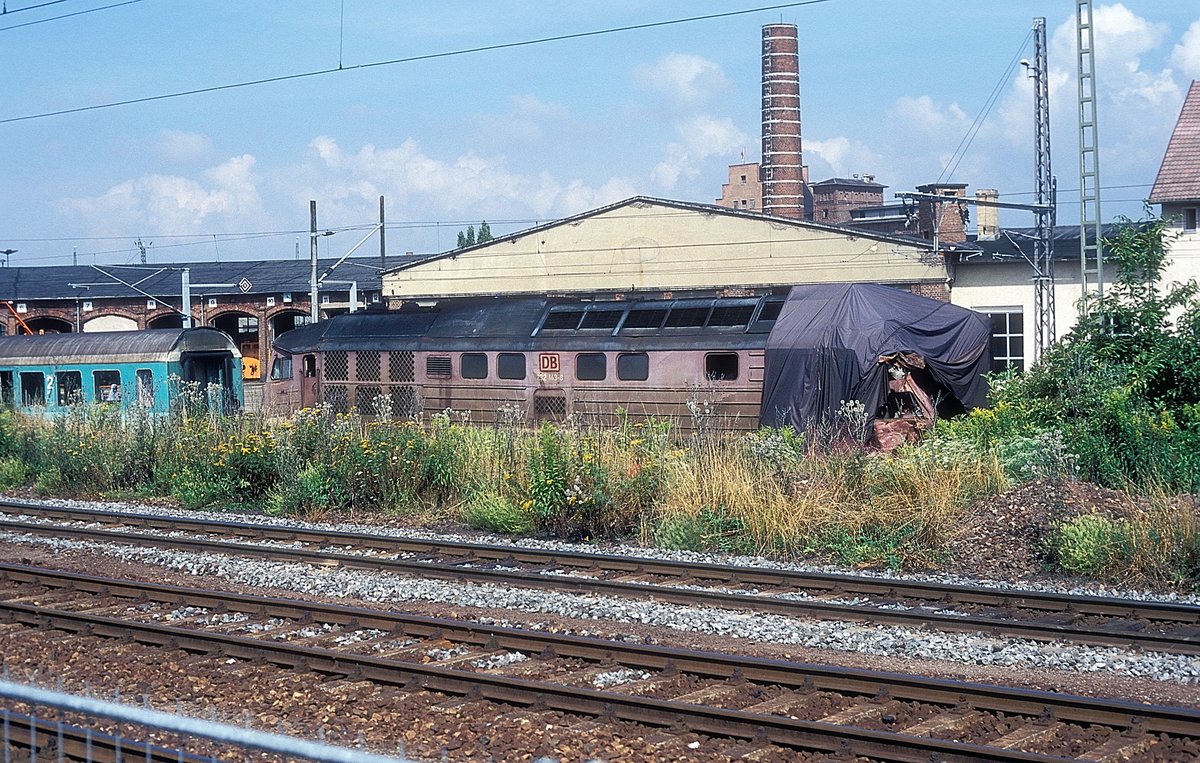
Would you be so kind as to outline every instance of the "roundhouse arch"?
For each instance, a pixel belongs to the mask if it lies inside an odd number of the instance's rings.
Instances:
[[[137,320],[128,316],[116,313],[93,316],[82,323],[82,331],[86,333],[99,332],[129,331],[138,330],[139,326]]]
[[[260,339],[261,335],[258,316],[251,312],[240,310],[229,310],[209,317],[209,325],[229,335],[242,353],[243,376],[247,379],[256,380],[261,378]]]
[[[159,315],[150,319],[147,324],[147,329],[159,329],[182,328],[183,324],[182,316],[177,313],[172,312]]]
[[[37,334],[42,333],[73,333],[74,327],[69,321],[62,319],[49,316],[40,316],[25,320],[25,324],[29,327],[31,333]],[[22,328],[19,333],[26,333]]]

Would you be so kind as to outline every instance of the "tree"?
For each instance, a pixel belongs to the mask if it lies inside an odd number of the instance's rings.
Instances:
[[[462,248],[488,242],[494,240],[494,237],[490,230],[490,227],[486,221],[482,221],[477,232],[474,226],[469,226],[465,232],[461,231],[458,233],[457,248]]]

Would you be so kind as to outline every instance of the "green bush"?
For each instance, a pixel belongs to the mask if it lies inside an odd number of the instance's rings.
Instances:
[[[755,551],[752,539],[743,519],[729,515],[725,511],[706,508],[694,515],[677,514],[659,519],[654,529],[655,544],[664,549],[703,552],[713,551],[740,554],[749,554]]]
[[[11,457],[0,458],[0,490],[10,490],[24,486],[28,478],[28,473],[24,462],[17,458]]]
[[[534,530],[534,524],[532,515],[518,506],[510,499],[496,492],[486,491],[477,494],[467,501],[463,508],[465,521],[472,527],[510,535],[521,535]]]
[[[1131,553],[1129,526],[1127,522],[1113,520],[1100,515],[1086,514],[1074,518],[1058,526],[1051,535],[1050,545],[1060,567],[1068,572],[1094,576],[1108,573],[1117,566],[1120,561],[1128,559]]]

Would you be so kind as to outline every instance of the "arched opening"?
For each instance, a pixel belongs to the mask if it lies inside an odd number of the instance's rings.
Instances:
[[[74,329],[73,325],[68,321],[52,317],[44,316],[27,319],[24,323],[30,328],[28,333],[39,334],[62,333],[72,333]],[[22,327],[19,333],[27,333]]]
[[[138,330],[138,325],[136,321],[125,316],[117,315],[103,315],[89,319],[82,324],[82,331],[86,333],[99,332],[130,331]]]
[[[147,326],[150,329],[160,329],[183,328],[183,316],[177,313],[168,313],[156,317],[149,320]]]
[[[280,335],[291,330],[311,323],[311,315],[298,310],[296,311],[288,311],[279,313],[269,319],[269,323],[270,331],[269,340],[273,341]]]
[[[259,349],[259,322],[256,316],[243,312],[228,312],[214,318],[210,323],[213,327],[230,335],[242,354],[243,378],[249,380],[259,380],[261,376],[261,361]]]

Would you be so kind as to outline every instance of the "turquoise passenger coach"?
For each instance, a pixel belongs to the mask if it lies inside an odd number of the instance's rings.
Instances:
[[[229,410],[241,407],[243,392],[240,353],[229,335],[209,327],[116,332],[76,333],[0,337],[0,396],[6,406],[25,412],[41,414],[60,413],[79,405],[98,404],[119,406],[122,410],[139,409],[162,413],[169,411],[183,389],[192,389],[204,396],[200,399]]]

